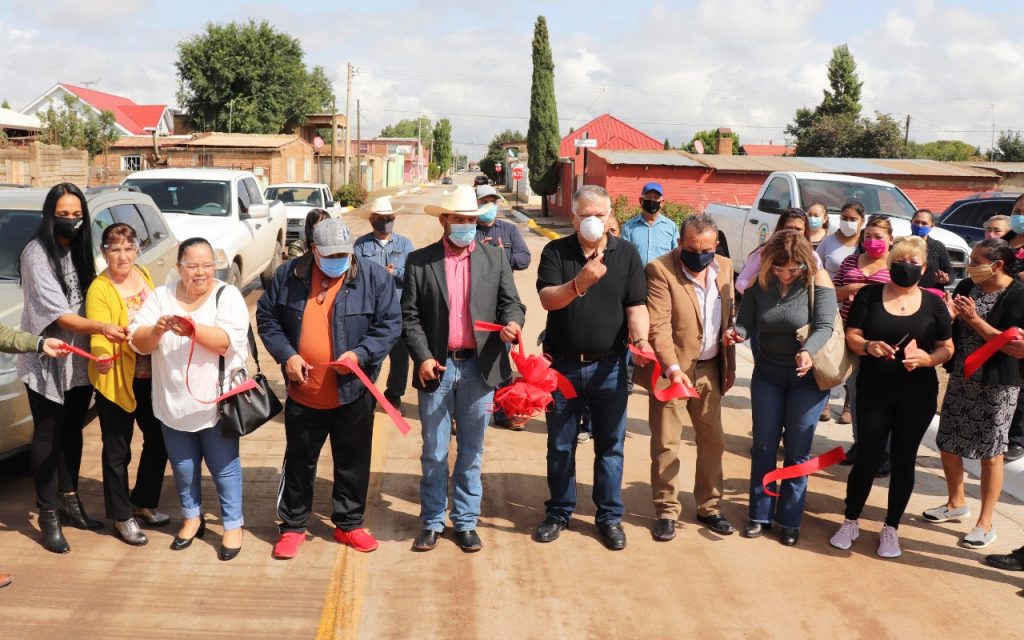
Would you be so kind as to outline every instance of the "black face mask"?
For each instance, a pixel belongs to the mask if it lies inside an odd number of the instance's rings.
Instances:
[[[703,271],[710,263],[714,261],[715,255],[714,251],[708,252],[695,252],[680,248],[680,257],[683,264],[689,271],[696,273]]]
[[[379,233],[387,234],[391,234],[394,224],[394,219],[373,219],[371,223],[372,228]]]
[[[893,283],[902,287],[909,287],[918,283],[923,275],[921,266],[910,263],[900,262],[892,264],[889,268],[890,278]]]
[[[641,206],[644,211],[650,214],[653,214],[659,212],[661,208],[661,202],[656,200],[645,200],[647,199],[641,201]]]
[[[83,218],[55,218],[54,225],[54,232],[57,236],[67,240],[72,240],[79,232],[83,222]]]

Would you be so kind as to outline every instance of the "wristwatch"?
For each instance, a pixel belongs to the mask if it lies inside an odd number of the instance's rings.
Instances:
[[[42,353],[44,345],[45,339],[44,337],[40,337],[38,340],[36,348],[36,353]]]

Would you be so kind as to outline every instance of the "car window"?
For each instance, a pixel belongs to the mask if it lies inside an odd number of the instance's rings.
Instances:
[[[106,208],[96,212],[89,212],[92,219],[92,232],[93,248],[95,253],[99,254],[103,230],[114,223],[116,221],[110,209]]]
[[[252,203],[251,197],[247,189],[242,180],[237,180],[236,185],[238,196],[238,200],[240,204],[240,212],[246,212]]]
[[[976,207],[974,212],[966,224],[972,227],[983,228],[985,222],[991,217],[998,214],[1009,215],[1012,210],[1013,204],[1013,200],[989,200],[979,203]]]
[[[146,251],[151,245],[151,241],[150,234],[141,216],[134,204],[118,204],[113,207],[113,214],[117,222],[121,222],[127,224],[132,227],[135,232],[141,250]]]
[[[40,211],[12,210],[0,210],[0,280],[14,280],[18,278],[18,264],[21,253],[40,224],[41,216]]]
[[[178,179],[169,178],[167,179],[137,179],[125,180],[124,185],[136,187],[151,198],[163,213],[180,213],[192,215],[217,216],[230,216],[230,183],[222,181],[210,180]]]
[[[244,178],[242,182],[247,190],[251,203],[257,204],[262,202],[262,198],[260,190],[254,179],[250,178]]]
[[[946,224],[957,225],[967,225],[967,221],[972,217],[977,208],[977,203],[967,203],[957,208],[944,218],[942,222]]]
[[[766,190],[763,198],[778,201],[780,209],[785,209],[791,206],[792,199],[789,184],[787,179],[781,176],[773,179]]]
[[[137,203],[136,207],[141,214],[144,222],[149,232],[153,238],[153,242],[158,242],[161,238],[157,235],[162,233],[162,237],[170,237],[170,232],[160,212],[150,205],[143,203]]]

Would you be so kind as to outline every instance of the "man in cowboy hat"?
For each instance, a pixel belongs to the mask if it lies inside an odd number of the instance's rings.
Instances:
[[[384,267],[392,276],[400,299],[405,270],[406,259],[413,248],[412,242],[406,237],[393,232],[396,216],[404,207],[393,208],[390,196],[382,196],[374,200],[368,210],[358,209],[352,213],[367,214],[372,231],[357,239],[354,246],[355,256],[363,262],[372,261]],[[404,414],[401,401],[408,382],[409,362],[409,353],[404,341],[399,339],[389,354],[390,368],[385,393],[387,400]]]
[[[525,270],[529,266],[531,259],[531,254],[516,225],[497,219],[498,209],[498,200],[504,200],[492,185],[481,185],[476,187],[477,203],[482,212],[477,218],[477,227],[476,242],[484,244],[489,244],[503,249],[511,265],[513,270]]]
[[[525,312],[514,283],[511,266],[500,248],[475,242],[477,216],[480,212],[472,186],[460,185],[442,193],[441,206],[425,206],[426,213],[437,216],[444,230],[441,240],[409,254],[402,295],[404,337],[415,365],[413,385],[417,390],[423,441],[420,493],[422,530],[412,547],[419,552],[433,549],[445,526],[449,479],[448,453],[453,419],[457,422],[457,455],[454,467],[454,496],[450,517],[454,525],[456,542],[464,552],[478,551],[482,545],[476,530],[482,496],[481,467],[484,438],[495,386],[512,375],[506,345],[516,339],[525,320]],[[474,320],[503,324],[501,333],[474,332]]]

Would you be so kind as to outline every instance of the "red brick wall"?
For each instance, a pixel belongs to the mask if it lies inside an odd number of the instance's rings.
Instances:
[[[943,212],[952,202],[979,192],[993,191],[998,190],[999,178],[994,177],[990,179],[967,178],[955,179],[898,178],[888,180],[900,187],[918,208],[927,208],[937,214]]]

